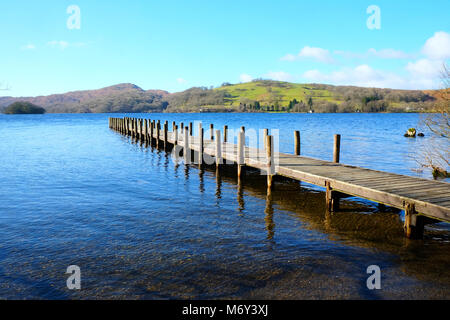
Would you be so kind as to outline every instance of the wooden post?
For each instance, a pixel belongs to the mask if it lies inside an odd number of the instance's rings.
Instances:
[[[150,145],[152,145],[153,141],[154,123],[154,121],[151,121],[149,124],[150,128],[149,141]]]
[[[190,163],[191,159],[191,154],[189,144],[189,132],[188,127],[185,127],[184,130],[184,155],[185,163],[188,164]]]
[[[222,143],[220,137],[220,130],[216,130],[215,133],[215,140],[216,144],[215,149],[216,167],[219,167],[222,163],[222,154],[221,145]]]
[[[156,124],[156,145],[159,149],[160,135],[160,120],[158,120]]]
[[[269,190],[271,189],[273,180],[272,163],[273,165],[273,139],[271,135],[266,136],[266,144],[267,164],[267,186]]]
[[[415,210],[415,205],[411,203],[405,203],[405,219],[404,226],[405,236],[410,239],[422,239],[424,231],[424,216],[419,216]]]
[[[227,143],[225,142],[227,142],[228,134],[228,126],[226,125],[224,125],[223,132],[224,137],[223,138],[223,142]]]
[[[140,132],[140,139],[141,141],[144,140],[143,137],[143,119],[141,119],[139,120]]]
[[[193,125],[191,121],[189,124],[189,136],[193,136]]]
[[[339,192],[333,190],[329,181],[325,181],[326,191],[326,207],[328,212],[334,212],[339,210],[339,200],[340,202],[339,196]]]
[[[214,140],[214,125],[212,124],[210,124],[210,140]]]
[[[240,178],[242,174],[243,168],[245,164],[245,153],[244,155],[245,149],[245,133],[246,132],[240,131],[238,135],[238,158],[237,165],[238,173],[237,171],[238,178]]]
[[[178,126],[176,125],[175,124],[173,132],[174,136],[174,145],[178,145]]]
[[[300,131],[294,131],[294,141],[295,139],[294,147],[295,155],[299,156],[301,152],[300,137]]]
[[[164,138],[163,143],[164,143],[163,146],[164,150],[168,149],[167,148],[168,129],[168,122],[166,121],[164,122],[163,133],[163,140]]]
[[[184,133],[184,125],[182,121],[180,124],[180,126],[181,132]]]
[[[241,126],[241,131],[244,131],[245,133],[245,126]]]
[[[144,121],[144,140],[148,142],[148,121],[146,118]]]
[[[172,132],[176,131],[175,130],[176,125],[175,121],[172,121]]]
[[[334,145],[333,158],[333,162],[338,163],[339,163],[340,157],[340,141],[341,137],[339,134],[335,134],[337,135],[334,135]]]
[[[204,130],[201,125],[201,122],[199,125],[199,146],[198,159],[198,163],[199,167],[201,167],[203,163],[204,149]]]
[[[264,145],[264,149],[266,149],[266,145],[267,137],[269,134],[268,129],[263,129],[263,137]],[[244,129],[245,131],[245,128]]]

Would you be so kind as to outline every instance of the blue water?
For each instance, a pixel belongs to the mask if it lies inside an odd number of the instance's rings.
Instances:
[[[393,210],[382,211],[370,201],[354,198],[343,200],[342,211],[330,216],[325,213],[323,192],[316,187],[289,181],[278,181],[271,197],[266,195],[265,178],[253,173],[246,176],[242,185],[238,185],[234,172],[223,172],[221,176],[208,169],[200,171],[196,166],[186,166],[163,151],[138,143],[108,128],[108,116],[121,117],[126,115],[88,114],[50,114],[46,115],[0,115],[0,298],[27,298],[50,299],[93,298],[105,299],[128,298],[158,299],[175,298],[371,298],[450,298],[450,245],[448,224],[427,226],[425,241],[410,241],[403,238],[401,215]],[[280,151],[293,152],[293,130],[301,130],[302,154],[326,160],[332,160],[333,134],[341,133],[341,162],[386,171],[431,178],[430,172],[419,167],[415,159],[419,149],[429,143],[427,131],[425,138],[409,139],[402,137],[407,128],[419,126],[419,114],[135,114],[131,116],[180,122],[202,121],[205,129],[212,123],[219,129],[226,124],[230,129],[245,126],[246,130],[267,128],[280,130]],[[374,263],[382,269],[382,290],[371,291],[366,288],[366,268]],[[66,286],[66,267],[77,264],[81,270],[81,290],[69,290]]]

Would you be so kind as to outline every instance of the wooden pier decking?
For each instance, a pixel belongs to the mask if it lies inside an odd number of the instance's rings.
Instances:
[[[160,121],[151,121],[147,119],[121,118],[109,118],[109,124],[110,128],[167,150],[174,147],[183,152],[185,161],[190,162],[194,159],[195,164],[204,165],[206,156],[214,160],[207,163],[219,166],[226,164],[236,164],[239,178],[245,166],[257,168],[266,172],[269,193],[272,186],[272,179],[274,175],[280,175],[326,188],[326,204],[329,211],[339,210],[339,199],[348,195],[363,198],[400,209],[405,211],[405,235],[409,238],[422,238],[425,224],[441,221],[450,222],[450,187],[449,183],[396,174],[347,165],[339,163],[339,157],[340,135],[335,136],[334,162],[300,156],[300,135],[298,131],[294,132],[295,148],[295,154],[273,152],[273,139],[265,129],[265,151],[245,146],[245,129],[241,128],[238,138],[238,144],[230,143],[226,126],[224,127],[222,140],[220,130],[214,130],[211,124],[209,140],[204,138],[204,130],[200,125],[198,131],[199,135],[193,136],[192,122],[186,125],[180,124],[180,129],[173,121],[172,131],[168,131],[168,121],[161,126]]]

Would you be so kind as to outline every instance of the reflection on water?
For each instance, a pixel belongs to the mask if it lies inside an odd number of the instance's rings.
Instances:
[[[4,158],[1,165],[0,204],[0,298],[142,298],[146,299],[177,298],[259,298],[267,299],[364,298],[372,299],[407,298],[450,298],[450,240],[448,224],[428,225],[424,241],[411,241],[403,237],[401,215],[397,212],[357,198],[342,199],[340,212],[326,213],[323,190],[307,184],[277,177],[270,193],[266,190],[266,177],[248,169],[239,181],[236,176],[236,168],[231,166],[216,170],[215,166],[199,169],[197,165],[185,165],[182,158],[177,160],[165,152],[120,135],[107,129],[107,115],[48,115],[49,118],[0,118],[0,152]],[[74,292],[66,288],[66,267],[72,264],[80,266],[82,274],[82,290]],[[379,265],[382,272],[382,290],[371,291],[366,288],[367,267],[373,264]],[[288,125],[285,119],[280,124]]]

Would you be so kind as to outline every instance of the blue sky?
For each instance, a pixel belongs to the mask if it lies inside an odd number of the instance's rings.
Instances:
[[[95,89],[119,83],[131,82],[145,89],[163,89],[171,92],[183,90],[193,86],[218,86],[224,82],[238,83],[257,78],[268,78],[304,83],[310,82],[415,89],[439,88],[439,67],[450,58],[450,0],[418,1],[301,1],[230,0],[226,1],[160,1],[116,0],[26,1],[16,0],[0,2],[0,90],[0,96],[46,95],[76,90]],[[369,29],[366,21],[373,15],[365,12],[370,5],[376,5],[380,10],[380,29]],[[80,29],[69,29],[66,22],[73,14],[66,11],[71,4],[80,8]]]

